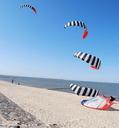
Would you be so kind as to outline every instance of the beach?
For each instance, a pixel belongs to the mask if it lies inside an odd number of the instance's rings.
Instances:
[[[40,121],[43,126],[44,127],[65,128],[115,128],[119,127],[119,104],[114,104],[111,109],[107,110],[108,111],[103,111],[91,109],[84,107],[80,104],[81,99],[86,99],[86,97],[78,96],[74,94],[64,92],[54,91],[51,90],[25,86],[13,84],[8,82],[0,81],[0,93],[6,97],[12,102],[16,104],[21,110],[27,113],[28,113],[33,116],[33,120],[38,121]],[[4,119],[3,113],[0,110],[0,118],[4,123],[10,122],[10,119]],[[42,127],[42,126],[39,126],[39,128]]]

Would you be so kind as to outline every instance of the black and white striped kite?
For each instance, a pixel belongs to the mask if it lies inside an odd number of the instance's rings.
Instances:
[[[84,29],[83,38],[83,39],[87,37],[88,33],[87,27],[84,22],[80,21],[72,21],[67,23],[64,25],[64,29],[65,28],[72,26],[79,26]]]
[[[86,87],[75,84],[71,83],[70,86],[71,89],[75,94],[83,96],[96,97],[99,93],[99,91],[98,90]]]
[[[76,57],[90,64],[92,68],[97,69],[99,69],[101,65],[101,60],[95,56],[91,55],[87,53],[81,52],[75,52],[74,55],[74,57]]]
[[[31,9],[32,9],[32,10],[36,15],[37,11],[36,8],[31,5],[27,4],[24,4],[19,7],[21,8],[27,7]]]

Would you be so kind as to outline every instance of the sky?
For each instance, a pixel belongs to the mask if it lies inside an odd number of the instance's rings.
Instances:
[[[119,0],[0,0],[0,74],[3,75],[28,76],[32,77],[51,78],[74,80],[90,81],[109,82],[119,83],[119,24]],[[102,64],[99,70],[90,69],[90,65],[78,59],[73,57],[73,54],[78,51],[86,52],[101,58]],[[64,24],[73,20],[79,20],[85,22],[88,28],[89,34],[86,39],[82,39],[83,28],[77,27],[71,27],[64,30]],[[31,9],[27,8],[21,8],[19,7],[24,4],[29,4],[33,6],[37,9],[37,14],[34,14]]]

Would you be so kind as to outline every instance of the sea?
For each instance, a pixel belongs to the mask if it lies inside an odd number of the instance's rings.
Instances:
[[[12,76],[4,75],[0,75],[0,80],[6,81],[8,82],[12,82],[12,79],[14,83],[19,85],[19,86],[21,85],[33,87],[42,88],[47,88],[45,89],[60,91],[69,93],[73,93],[69,86],[71,83],[75,84],[79,84],[81,86],[88,87],[99,90],[100,91],[102,95],[108,96],[112,96],[118,99],[119,99],[119,83],[115,83],[99,82],[82,81],[74,80],[68,80],[60,79],[44,78],[27,77],[19,76]]]

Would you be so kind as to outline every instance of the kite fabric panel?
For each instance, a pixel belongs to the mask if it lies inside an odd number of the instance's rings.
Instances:
[[[83,96],[95,97],[96,96],[99,94],[99,90],[94,89],[82,86],[75,84],[71,83],[70,86],[71,89],[75,94]]]
[[[91,68],[95,69],[99,69],[101,65],[101,60],[97,57],[87,53],[79,51],[80,52],[76,52],[74,53],[74,57],[75,57],[83,61],[85,61],[85,62],[90,64]]]

